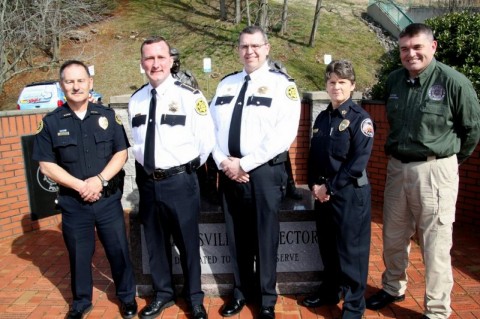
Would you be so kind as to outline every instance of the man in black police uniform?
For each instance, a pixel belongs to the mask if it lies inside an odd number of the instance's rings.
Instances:
[[[154,293],[153,299],[140,313],[140,318],[151,319],[160,315],[163,309],[174,304],[175,294],[172,276],[172,253],[171,236],[179,252],[184,279],[184,296],[194,319],[207,319],[207,314],[203,304],[204,293],[201,288],[201,275],[199,237],[200,195],[198,182],[195,170],[205,162],[214,145],[213,123],[209,113],[208,104],[201,92],[174,79],[170,72],[174,61],[170,53],[170,46],[163,37],[150,37],[143,42],[141,48],[141,63],[149,82],[133,94],[129,102],[129,114],[134,144],[132,148],[136,161],[136,180],[140,194],[139,215],[142,222],[148,253]]]
[[[226,76],[218,86],[210,107],[216,128],[217,144],[212,154],[218,166],[222,171],[219,184],[225,218],[234,276],[234,286],[233,297],[221,310],[222,316],[231,316],[240,312],[247,301],[257,298],[260,305],[259,319],[275,319],[277,253],[279,241],[279,224],[278,215],[281,201],[285,194],[287,176],[284,164],[287,157],[287,151],[297,135],[300,113],[300,103],[296,86],[292,79],[285,74],[269,67],[267,60],[270,49],[267,36],[259,26],[249,26],[240,33],[238,45],[239,58],[244,67],[243,71]]]
[[[361,319],[365,310],[365,300],[364,295],[367,283],[370,243],[371,190],[366,173],[367,164],[372,150],[374,133],[372,121],[368,113],[350,99],[355,86],[355,74],[351,62],[344,60],[330,62],[325,71],[326,90],[331,101],[327,108],[319,114],[314,122],[308,164],[308,183],[315,201],[316,221],[318,240],[322,261],[324,266],[322,283],[316,294],[309,296],[303,300],[303,305],[310,307],[317,307],[330,304],[335,305],[343,298],[342,319]]]
[[[121,303],[121,314],[123,318],[133,318],[137,312],[137,304],[135,300],[135,289],[134,274],[129,255],[123,210],[121,203],[122,194],[120,187],[122,181],[121,170],[126,161],[129,144],[121,122],[112,109],[88,102],[89,94],[93,81],[85,64],[78,61],[67,61],[60,67],[60,84],[67,98],[67,103],[46,115],[39,125],[34,144],[33,159],[39,161],[41,172],[60,185],[58,204],[62,213],[62,232],[69,254],[73,303],[67,319],[81,319],[92,307],[92,258],[95,248],[95,229],[104,247],[110,265],[117,296]]]

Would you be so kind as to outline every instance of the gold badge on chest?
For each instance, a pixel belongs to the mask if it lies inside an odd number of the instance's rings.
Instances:
[[[108,119],[105,117],[103,116],[99,118],[99,122],[98,122],[100,127],[105,130],[108,128],[109,122],[108,124]]]
[[[174,101],[172,101],[169,105],[169,111],[173,113],[177,112],[179,107],[178,103]]]
[[[349,126],[350,122],[349,120],[345,119],[344,120],[343,119],[339,125],[339,131],[343,131]]]
[[[268,91],[268,87],[264,86],[262,86],[258,88],[258,93],[261,94],[266,94]]]

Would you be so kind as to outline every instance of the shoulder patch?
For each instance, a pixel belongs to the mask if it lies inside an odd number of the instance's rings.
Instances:
[[[200,91],[196,89],[191,86],[186,84],[179,81],[175,81],[174,84],[181,87],[182,88],[190,91],[194,94],[198,94],[199,92]]]
[[[199,98],[196,102],[195,109],[198,114],[203,116],[207,114],[208,105],[207,104],[203,98]]]
[[[297,89],[295,85],[289,85],[286,89],[286,96],[290,99],[295,101],[299,99],[299,95]]]
[[[146,83],[143,85],[132,94],[131,96],[135,95],[135,94],[141,90],[146,86],[149,84],[147,83]]]
[[[269,71],[274,73],[283,75],[284,76],[289,80],[287,81],[294,82],[294,79],[291,77],[286,73],[281,70],[277,69],[269,69]]]
[[[221,80],[221,81],[230,76],[240,73],[242,71],[237,71],[233,72],[224,76]]]
[[[365,118],[361,123],[361,130],[364,135],[368,137],[373,137],[374,135],[374,128],[372,120],[369,118]]]
[[[38,124],[36,132],[36,134],[40,133],[43,129],[43,118]]]

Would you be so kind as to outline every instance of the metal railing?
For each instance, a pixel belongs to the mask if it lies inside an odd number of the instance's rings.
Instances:
[[[394,1],[392,0],[369,0],[369,5],[375,4],[390,18],[392,22],[398,26],[399,30],[403,30],[405,27],[414,22],[406,13],[404,8],[403,8]]]

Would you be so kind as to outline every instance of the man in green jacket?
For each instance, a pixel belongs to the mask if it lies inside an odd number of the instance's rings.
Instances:
[[[385,270],[382,276],[383,289],[366,300],[366,307],[374,310],[382,308],[390,303],[404,300],[408,277],[406,272],[410,247],[410,238],[417,232],[425,265],[426,288],[423,319],[447,319],[452,312],[450,307],[453,282],[450,251],[452,246],[452,233],[459,182],[458,166],[472,154],[479,140],[480,106],[472,84],[464,75],[437,61],[434,57],[437,47],[432,30],[424,24],[415,23],[408,26],[400,33],[399,42],[400,56],[403,68],[390,73],[386,86],[386,106],[390,129],[385,147],[386,154],[389,158],[384,196],[383,237]]]

